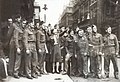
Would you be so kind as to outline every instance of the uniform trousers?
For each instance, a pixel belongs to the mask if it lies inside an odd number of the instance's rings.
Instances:
[[[114,69],[114,75],[116,75],[117,74],[118,76],[118,68],[117,63],[117,59],[114,54],[110,54],[112,55],[105,55],[104,60],[104,66],[105,74],[108,75],[109,75],[109,72],[110,60],[112,61]]]
[[[46,56],[45,47],[45,43],[41,43],[43,44],[40,44],[41,48],[41,52],[38,52],[38,61],[39,71],[42,73],[44,73],[44,63]]]
[[[87,75],[88,73],[88,56],[87,55],[85,56],[82,54],[81,54],[77,56],[77,60],[78,72],[81,74]]]
[[[25,67],[26,75],[29,76],[36,74],[37,74],[38,58],[37,51],[35,46],[36,46],[34,42],[29,43],[30,45],[28,46],[31,46],[30,50],[29,48],[30,52],[29,54],[25,54]]]

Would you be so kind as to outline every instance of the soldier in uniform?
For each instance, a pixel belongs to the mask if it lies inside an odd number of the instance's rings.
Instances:
[[[79,75],[83,73],[84,74],[84,78],[87,78],[88,76],[88,55],[87,57],[88,53],[88,41],[85,35],[83,30],[81,28],[78,32],[78,37],[77,46],[76,51],[77,49],[77,57],[78,69]],[[81,61],[82,61],[82,62],[81,63]]]
[[[65,56],[65,72],[64,70],[63,74],[67,74],[68,72],[68,62],[70,59],[74,54],[74,31],[73,30],[69,30],[68,35],[66,38],[65,45],[65,49],[67,54]]]
[[[15,78],[19,78],[19,75],[18,75],[20,71],[19,72],[20,69],[22,56],[24,55],[23,52],[23,29],[21,23],[21,18],[18,18],[17,21],[14,26],[15,26],[14,35],[15,51],[15,59],[14,72],[14,76]]]
[[[65,62],[65,58],[66,52],[65,46],[66,42],[65,29],[65,27],[62,27],[61,29],[60,36],[61,34],[60,41],[60,46],[62,59],[62,65],[61,63],[62,67],[61,69],[63,73],[64,69],[65,65],[64,66]]]
[[[37,64],[38,66],[37,57],[36,42],[36,34],[35,36],[36,33],[34,29],[34,27],[31,22],[30,26],[29,24],[24,31],[24,40],[25,54],[26,52],[25,57],[25,68],[26,76],[28,79],[37,78]]]
[[[14,32],[15,26],[14,28],[13,20],[12,19],[8,19],[9,23],[8,27],[9,29],[7,33],[7,41],[5,45],[6,46],[10,45],[9,46],[9,56],[8,54],[9,59],[8,72],[8,73],[11,77],[13,74],[14,65],[14,61],[12,60],[16,60],[13,58],[15,58],[14,49],[15,51],[14,39],[13,41]]]
[[[75,41],[74,46],[74,54],[71,58],[71,63],[72,67],[71,65],[71,71],[70,75],[74,76],[76,76],[74,75],[79,76],[77,68],[77,54],[79,54],[77,50],[75,49],[77,49],[76,45],[77,47],[78,34],[79,28],[78,26],[75,30],[75,35],[73,36],[74,38],[74,43]]]
[[[116,56],[117,58],[119,51],[119,47],[118,40],[116,36],[117,35],[115,35],[111,33],[112,31],[111,27],[109,26],[106,27],[106,32],[107,32],[105,36],[104,37],[104,67],[106,78],[109,78],[109,73],[110,59],[112,61],[114,68],[114,75],[117,80],[118,78],[118,69]]]
[[[102,35],[97,32],[97,28],[96,25],[91,26],[93,27],[92,43],[93,47],[92,50],[93,48],[92,53],[91,60],[93,61],[92,64],[93,73],[93,77],[98,76],[96,77],[101,78],[101,74],[102,66],[101,68],[102,60],[101,62],[102,48],[103,43],[102,36]]]
[[[40,26],[38,22],[36,25],[37,29],[38,29],[36,35],[37,39],[37,43],[38,57],[38,62],[39,72],[42,74],[46,74],[44,70],[45,68],[44,67],[44,63],[46,55],[46,45],[45,32],[43,29],[43,27],[41,24]]]
[[[90,68],[89,68],[90,70],[91,76],[93,72],[93,68],[91,67],[94,67],[92,63],[95,61],[92,61],[92,27],[90,26],[88,26],[86,36],[88,40],[89,46],[88,50],[88,54],[90,57]]]
[[[50,61],[52,52],[51,49],[52,51],[51,47],[52,49],[51,36],[52,32],[51,34],[52,27],[50,23],[48,26],[48,28],[46,32],[46,44],[48,51],[48,53],[46,53],[46,60],[45,58],[46,62],[46,71],[50,73],[52,72],[52,62]]]

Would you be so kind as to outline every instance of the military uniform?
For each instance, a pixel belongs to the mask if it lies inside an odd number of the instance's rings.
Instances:
[[[86,76],[88,75],[88,55],[87,57],[88,49],[88,41],[85,35],[81,36],[83,37],[78,36],[77,46],[76,51],[77,49],[77,56],[78,70],[79,74],[83,74],[82,73]]]
[[[39,66],[38,64],[40,72],[40,73],[44,73],[44,63],[46,55],[46,51],[45,47],[46,43],[45,34],[44,30],[40,29],[38,30],[36,36],[37,34],[37,44],[38,56],[38,60]],[[38,51],[41,50],[41,52]]]
[[[67,53],[65,57],[65,71],[67,74],[68,70],[68,62],[73,55],[74,53],[74,38],[71,36],[67,37],[66,40],[65,49]]]
[[[8,54],[9,59],[8,70],[8,74],[11,75],[13,74],[14,67],[15,57],[15,49],[16,51],[14,40],[14,32],[16,24],[13,24],[9,26],[9,29],[7,33],[7,39],[6,46],[9,45],[9,56]]]
[[[102,63],[101,62],[102,48],[103,43],[102,36],[102,35],[98,33],[94,33],[92,36],[92,46],[93,44],[92,50],[92,54],[91,58],[92,62],[91,61],[92,65],[91,63],[92,70],[91,70],[93,74],[97,75],[99,79],[100,77],[101,79],[101,72],[102,68],[101,65]]]
[[[109,71],[110,59],[112,61],[114,68],[114,72],[115,78],[117,74],[118,76],[118,69],[116,57],[118,55],[115,53],[119,53],[119,46],[118,41],[116,35],[112,34],[106,34],[104,37],[104,55],[105,53],[104,57],[105,55],[104,60],[104,68],[106,77],[109,77]]]
[[[15,53],[15,62],[14,71],[14,75],[15,77],[18,76],[18,75],[20,68],[22,58],[23,54],[23,47],[24,49],[23,44],[23,30],[20,24],[16,23],[15,27],[16,25],[16,27],[14,31],[14,36],[13,37],[15,45],[15,52],[12,53]],[[17,52],[18,47],[20,49],[20,53]],[[14,61],[14,60],[13,59],[13,61]]]
[[[29,50],[30,52],[31,53],[26,53],[25,56],[25,70],[28,78],[31,78],[31,74],[33,78],[34,77],[37,77],[37,71],[38,59],[36,47],[36,34],[35,30],[28,26],[29,27],[25,29],[24,34],[24,46],[26,51]]]
[[[67,53],[65,48],[66,42],[66,38],[63,36],[61,36],[60,39],[60,45],[61,51],[62,61],[63,67],[62,71],[66,70],[65,69],[65,56]]]
[[[76,52],[77,46],[76,48],[77,44],[77,41],[78,37],[77,39],[78,35],[76,33],[73,37],[74,39],[74,47],[73,45],[74,49],[73,56],[71,58],[71,71],[70,75],[75,76],[77,74],[75,73],[79,73],[77,71],[77,59],[76,55],[79,54],[77,50]]]
[[[92,49],[93,51],[92,46],[93,48],[92,43],[92,33],[87,33],[86,36],[88,40],[89,47],[88,48],[88,54],[90,58],[90,66],[89,70],[90,68],[90,73],[94,72],[93,71],[92,63],[94,63],[94,61],[92,59]]]
[[[45,58],[46,62],[46,71],[48,72],[52,72],[52,62],[50,61],[52,52],[52,48],[51,50],[52,46],[51,37],[50,39],[51,35],[51,33],[47,32],[46,35],[46,44],[48,51],[48,53],[46,53],[46,60]]]

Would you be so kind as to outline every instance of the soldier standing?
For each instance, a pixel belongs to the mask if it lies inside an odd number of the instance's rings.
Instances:
[[[18,75],[20,71],[19,72],[20,69],[21,61],[23,54],[23,47],[24,49],[23,44],[23,29],[21,23],[21,18],[18,18],[17,21],[14,26],[15,26],[14,36],[15,50],[15,60],[14,73],[14,77],[19,79],[19,75]],[[27,22],[22,22],[25,23]]]
[[[66,27],[62,27],[61,30],[60,36],[61,34],[60,40],[60,44],[61,42],[60,46],[62,59],[62,68],[61,66],[62,73],[64,71],[65,63],[65,59],[66,51],[65,47],[66,43],[66,36],[64,35],[66,35],[65,31],[66,33],[65,28]]]
[[[109,78],[109,73],[110,59],[112,61],[114,68],[114,75],[116,79],[120,79],[118,77],[118,69],[116,56],[117,58],[119,51],[119,47],[118,40],[116,36],[117,35],[115,35],[111,33],[112,31],[111,27],[109,26],[107,26],[106,29],[107,34],[104,36],[104,57],[105,55],[104,60],[104,67],[106,78]]]
[[[83,30],[81,28],[78,32],[78,37],[77,46],[76,51],[77,49],[77,57],[78,69],[79,75],[83,73],[84,74],[84,78],[87,78],[88,76],[88,55],[87,57],[88,53],[88,41],[85,35]],[[81,63],[81,61],[82,61],[82,62]],[[81,68],[81,66],[82,66],[82,67]]]
[[[93,75],[93,70],[95,70],[91,67],[94,67],[92,63],[94,62],[92,59],[92,46],[93,48],[92,43],[92,27],[90,26],[88,26],[86,36],[88,40],[89,46],[88,50],[88,54],[90,57],[90,69],[89,67],[91,75]]]
[[[51,40],[51,36],[52,32],[51,34],[52,27],[50,23],[48,26],[48,28],[46,32],[46,44],[48,51],[48,53],[46,53],[46,60],[45,58],[46,62],[46,71],[50,73],[52,72],[52,62],[50,61],[51,57],[52,52],[51,54],[52,50],[51,52],[52,48],[51,50],[52,46]]]
[[[8,54],[9,59],[8,72],[8,73],[11,77],[13,74],[14,65],[14,61],[12,60],[16,60],[13,58],[15,58],[14,49],[15,51],[14,39],[13,39],[15,27],[14,28],[13,20],[12,19],[8,19],[9,23],[8,28],[9,28],[7,34],[7,41],[5,45],[6,46],[10,45],[9,46],[9,56]]]
[[[36,33],[34,29],[34,25],[33,27],[32,22],[30,26],[29,24],[24,31],[24,45],[26,54],[25,55],[25,71],[27,76],[26,76],[28,79],[37,78],[37,64],[38,66],[37,57],[36,42],[36,37],[35,33]]]
[[[46,45],[45,32],[43,29],[43,27],[41,24],[40,26],[38,22],[36,25],[37,29],[38,29],[36,34],[37,40],[37,44],[38,56],[38,60],[39,72],[42,74],[46,74],[44,70],[45,68],[44,67],[44,63],[46,55]]]
[[[74,53],[74,31],[73,30],[69,30],[68,34],[69,34],[67,38],[66,36],[66,41],[65,48],[67,55],[66,53],[65,60],[65,72],[62,74],[67,74],[68,72],[68,62],[73,55]]]
[[[92,68],[94,72],[92,73],[94,74],[96,74],[92,76],[98,76],[96,77],[101,78],[101,74],[102,66],[101,68],[102,61],[101,60],[102,56],[101,58],[102,52],[102,46],[103,44],[102,35],[97,32],[97,28],[96,25],[91,26],[93,27],[93,31],[92,42],[93,47],[92,50],[93,48],[92,53],[92,57],[91,55],[92,59],[91,59],[93,62],[92,67],[94,68]]]

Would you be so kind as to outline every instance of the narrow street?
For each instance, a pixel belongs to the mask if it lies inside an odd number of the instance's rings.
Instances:
[[[120,0],[0,0],[0,60],[1,58],[0,65],[0,82],[120,82],[120,57],[116,59],[117,56],[120,56]],[[44,74],[45,72],[50,74],[44,75],[38,78],[39,74]],[[109,76],[107,75],[108,69],[110,63],[110,70]],[[84,74],[84,77],[75,77],[81,75]],[[99,73],[102,74],[102,79],[99,75]],[[104,64],[106,71],[104,71]],[[64,75],[68,73],[70,75]],[[91,78],[93,77],[97,77],[99,78]],[[104,62],[104,57],[106,60]],[[115,67],[115,72],[113,71]],[[117,73],[119,69],[119,74]],[[73,75],[75,76],[68,76]],[[91,74],[90,72],[91,69]],[[62,70],[62,75],[61,73]],[[115,73],[115,78],[114,76]]]

